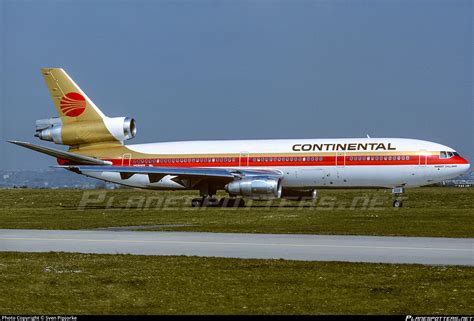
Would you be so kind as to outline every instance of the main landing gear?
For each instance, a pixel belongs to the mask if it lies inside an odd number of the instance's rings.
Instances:
[[[404,188],[402,187],[397,187],[392,189],[392,194],[394,198],[393,202],[392,204],[394,208],[399,208],[403,206],[403,203],[401,199],[401,194],[405,193],[404,192]]]
[[[193,207],[216,207],[231,208],[244,207],[245,205],[245,201],[241,198],[222,198],[219,200],[216,198],[209,196],[204,196],[200,198],[194,198],[191,203],[192,208]]]
[[[209,183],[203,183],[199,188],[200,196],[202,197],[192,199],[191,204],[192,207],[219,207],[226,208],[235,207],[233,208],[240,207],[244,207],[245,203],[242,198],[228,197],[222,198],[219,200],[213,196],[217,193],[217,188],[208,184]]]

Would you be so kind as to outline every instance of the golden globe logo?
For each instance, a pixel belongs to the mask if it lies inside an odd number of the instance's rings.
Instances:
[[[81,115],[84,111],[86,107],[86,103],[85,99],[81,94],[74,92],[70,92],[65,95],[61,98],[60,105],[61,110],[63,114],[69,117],[77,117]]]

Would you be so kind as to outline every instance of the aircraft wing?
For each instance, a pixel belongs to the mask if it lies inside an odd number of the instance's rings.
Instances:
[[[185,187],[191,187],[203,180],[209,180],[225,182],[229,182],[239,178],[263,176],[268,177],[281,177],[282,173],[275,170],[253,170],[225,168],[190,168],[168,167],[122,166],[69,165],[65,166],[54,166],[64,168],[80,174],[86,174],[92,172],[112,172],[119,173],[122,179],[126,180],[136,174],[148,175],[150,183],[156,183],[166,176],[175,176],[171,179]]]

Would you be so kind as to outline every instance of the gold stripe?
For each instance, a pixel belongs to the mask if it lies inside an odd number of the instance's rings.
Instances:
[[[152,159],[161,158],[165,159],[186,158],[240,158],[240,153],[212,154],[147,154],[133,151],[127,147],[119,144],[114,144],[106,143],[104,144],[93,144],[79,148],[70,149],[70,151],[84,155],[106,159],[122,159],[124,154],[130,154],[132,159]],[[333,157],[337,155],[344,156],[343,152],[339,153],[333,152],[327,152],[305,153],[294,152],[292,153],[249,153],[249,158],[260,157],[321,157],[319,156]],[[419,152],[409,151],[405,152],[401,151],[395,152],[346,152],[345,157],[356,156],[377,156],[381,157],[388,156],[406,156],[417,157],[420,155],[434,156],[439,154],[439,152]]]

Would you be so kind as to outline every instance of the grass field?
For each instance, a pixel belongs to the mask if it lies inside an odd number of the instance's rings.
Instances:
[[[413,265],[302,262],[275,260],[249,260],[185,257],[156,257],[121,255],[96,255],[53,253],[0,253],[0,314],[234,314],[474,314],[472,299],[474,295],[474,269],[467,267],[436,267]]]
[[[391,194],[383,190],[321,190],[317,202],[274,201],[270,203],[264,202],[248,202],[249,206],[243,209],[193,208],[189,206],[190,201],[196,194],[192,192],[160,192],[125,189],[109,191],[102,190],[92,191],[70,190],[34,190],[20,189],[0,190],[0,228],[65,229],[84,229],[123,226],[150,226],[174,224],[182,224],[191,226],[163,227],[158,230],[228,232],[331,234],[364,235],[434,236],[455,237],[474,237],[474,189],[438,188],[421,188],[408,190],[403,208],[395,209],[391,207]],[[89,200],[83,204],[81,211],[81,200]]]

